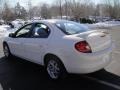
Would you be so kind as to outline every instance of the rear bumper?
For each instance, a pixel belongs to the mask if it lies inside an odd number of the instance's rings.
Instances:
[[[67,60],[64,60],[67,62],[64,62],[66,69],[69,73],[84,74],[91,73],[99,70],[104,68],[105,67],[111,62],[112,46],[102,51],[94,53],[89,54],[85,54],[77,52],[75,53],[78,53],[71,56],[72,57],[67,57]]]

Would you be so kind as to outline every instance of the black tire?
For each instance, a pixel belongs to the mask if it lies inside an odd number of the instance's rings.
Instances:
[[[63,79],[67,76],[67,72],[64,66],[60,60],[60,59],[54,56],[51,56],[47,57],[47,59],[45,65],[46,70],[48,75],[51,80],[57,81]],[[55,64],[53,66],[50,64]],[[50,74],[53,73],[53,75]],[[50,69],[51,67],[51,71]],[[55,69],[55,67],[56,67],[56,68]]]
[[[5,58],[7,58],[8,59],[12,57],[12,55],[10,51],[9,47],[5,42],[3,45],[3,50]]]

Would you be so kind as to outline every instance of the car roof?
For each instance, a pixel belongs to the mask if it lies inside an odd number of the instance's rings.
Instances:
[[[38,22],[46,22],[50,23],[63,22],[68,22],[68,20],[56,19],[47,19],[45,20],[40,20],[34,21],[35,23]]]

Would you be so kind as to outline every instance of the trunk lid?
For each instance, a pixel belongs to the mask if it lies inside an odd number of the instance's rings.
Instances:
[[[77,37],[81,37],[82,39],[82,37],[87,41],[91,48],[92,52],[95,52],[100,51],[106,49],[110,47],[112,43],[111,39],[111,35],[109,33],[102,31],[90,31],[77,35]]]

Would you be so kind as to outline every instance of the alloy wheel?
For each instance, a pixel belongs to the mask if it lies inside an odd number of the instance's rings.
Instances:
[[[47,65],[47,71],[49,75],[52,79],[58,79],[60,74],[60,68],[57,62],[53,60],[50,60]]]
[[[4,55],[7,57],[9,57],[9,50],[7,46],[5,44],[4,49]]]

